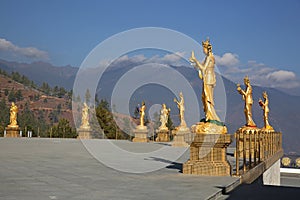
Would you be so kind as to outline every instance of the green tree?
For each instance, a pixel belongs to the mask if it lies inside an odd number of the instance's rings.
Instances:
[[[19,90],[15,93],[15,97],[17,101],[19,101],[23,100],[23,96],[21,90]]]
[[[8,101],[11,102],[16,102],[16,96],[14,90],[14,88],[11,88],[13,89],[9,92],[8,97]]]
[[[0,135],[3,136],[3,133],[5,128],[9,123],[9,108],[6,104],[6,102],[4,98],[0,101]]]
[[[58,123],[58,124],[53,126],[48,133],[49,138],[51,133],[51,137],[62,138],[76,138],[77,136],[76,130],[71,127],[69,121],[67,119],[63,118],[61,118]]]
[[[29,104],[27,101],[24,106],[24,107],[23,111],[18,113],[18,120],[17,120],[19,125],[22,129],[22,130],[25,135],[27,131],[31,131],[33,132],[33,136],[36,136],[37,127],[37,123],[38,123],[34,115],[29,106]]]
[[[96,115],[99,123],[104,133],[108,139],[128,139],[129,137],[127,134],[120,130],[120,129],[117,125],[109,108],[109,105],[107,101],[102,99],[96,109]]]
[[[87,89],[85,95],[85,102],[89,105],[90,104],[91,96],[89,89]]]
[[[48,83],[44,82],[43,81],[41,88],[40,86],[40,90],[46,94],[46,95],[50,95],[51,89]]]
[[[173,130],[175,128],[173,124],[173,122],[169,114],[168,117],[168,118],[166,126],[167,126],[169,130]]]

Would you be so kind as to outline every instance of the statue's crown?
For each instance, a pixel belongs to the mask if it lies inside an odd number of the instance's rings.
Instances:
[[[211,46],[210,41],[208,37],[205,41],[202,41],[202,46],[206,48],[212,48],[212,44]]]
[[[247,74],[244,78],[244,80],[250,81],[249,80],[249,76]]]

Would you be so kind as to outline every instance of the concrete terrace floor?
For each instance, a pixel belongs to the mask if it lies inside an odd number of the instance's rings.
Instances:
[[[134,157],[128,158],[133,168],[140,163],[142,167],[153,166],[158,166],[158,162],[167,164],[164,168],[151,172],[138,174],[122,172],[109,168],[95,158],[99,154],[107,158],[111,158],[118,165],[119,160],[127,161],[127,158],[121,155],[116,155],[114,151],[110,151],[108,147],[111,141],[107,140],[91,140],[87,141],[94,149],[92,154],[89,153],[82,141],[74,139],[53,139],[31,138],[0,138],[0,199],[7,200],[20,199],[20,200],[79,199],[93,200],[96,199],[169,199],[199,199],[222,198],[227,197],[222,195],[222,190],[227,187],[238,185],[239,179],[235,177],[216,177],[185,175],[181,173],[181,165],[189,158],[189,152],[187,151],[175,162],[170,162],[163,157],[156,156],[156,159],[145,159],[145,164],[138,159],[135,163]],[[153,151],[169,144],[151,143],[134,143],[127,141],[114,141],[115,144],[129,151],[146,152]],[[168,146],[168,150],[178,151],[183,149]]]
[[[189,149],[170,147],[169,143],[134,143],[127,141],[98,140],[54,139],[38,138],[0,138],[0,200],[30,200],[73,199],[78,200],[113,199],[136,199],[140,200],[157,199],[239,199],[297,199],[300,195],[300,174],[282,174],[281,181],[281,186],[264,186],[260,178],[250,185],[239,185],[239,179],[235,177],[216,177],[185,175],[181,173],[182,164],[189,158]],[[171,152],[184,153],[174,163],[158,151],[156,151],[164,147]],[[135,174],[118,171],[109,167],[125,169],[149,169],[149,167],[161,167],[151,172]],[[114,146],[137,155],[142,157],[119,154],[114,150]],[[234,165],[233,149],[228,148],[228,160]],[[154,157],[149,157],[148,152],[157,152]],[[232,191],[224,195],[221,190],[232,190]],[[108,167],[103,161],[109,161],[112,166]]]

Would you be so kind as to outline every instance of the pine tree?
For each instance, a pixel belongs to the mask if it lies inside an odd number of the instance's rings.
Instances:
[[[9,123],[9,108],[6,104],[6,102],[4,98],[0,101],[0,135],[3,136],[3,133],[5,128]]]
[[[85,102],[89,105],[90,104],[91,96],[89,89],[87,89],[85,95]]]

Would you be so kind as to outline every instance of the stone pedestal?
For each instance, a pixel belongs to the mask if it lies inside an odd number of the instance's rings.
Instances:
[[[183,164],[183,173],[186,174],[206,175],[213,176],[231,176],[231,167],[227,159],[226,152],[228,147],[231,142],[231,136],[226,134],[196,134],[193,142],[190,147],[190,158],[187,162]]]
[[[189,145],[186,141],[186,136],[191,133],[190,132],[189,129],[185,130],[182,130],[178,129],[180,130],[175,130],[171,133],[174,135],[173,139],[172,146],[177,147],[188,147]]]
[[[170,141],[169,130],[158,130],[157,132],[157,136],[155,141],[158,142],[168,142]]]
[[[92,131],[90,127],[81,127],[77,129],[78,133],[77,139],[90,139],[94,138],[92,136]]]
[[[19,126],[7,126],[6,129],[6,133],[5,137],[20,137],[20,130]]]
[[[133,142],[149,142],[148,135],[148,131],[147,127],[144,128],[143,126],[142,128],[138,126],[137,129],[136,129],[133,131],[135,135],[135,136],[132,141]]]

